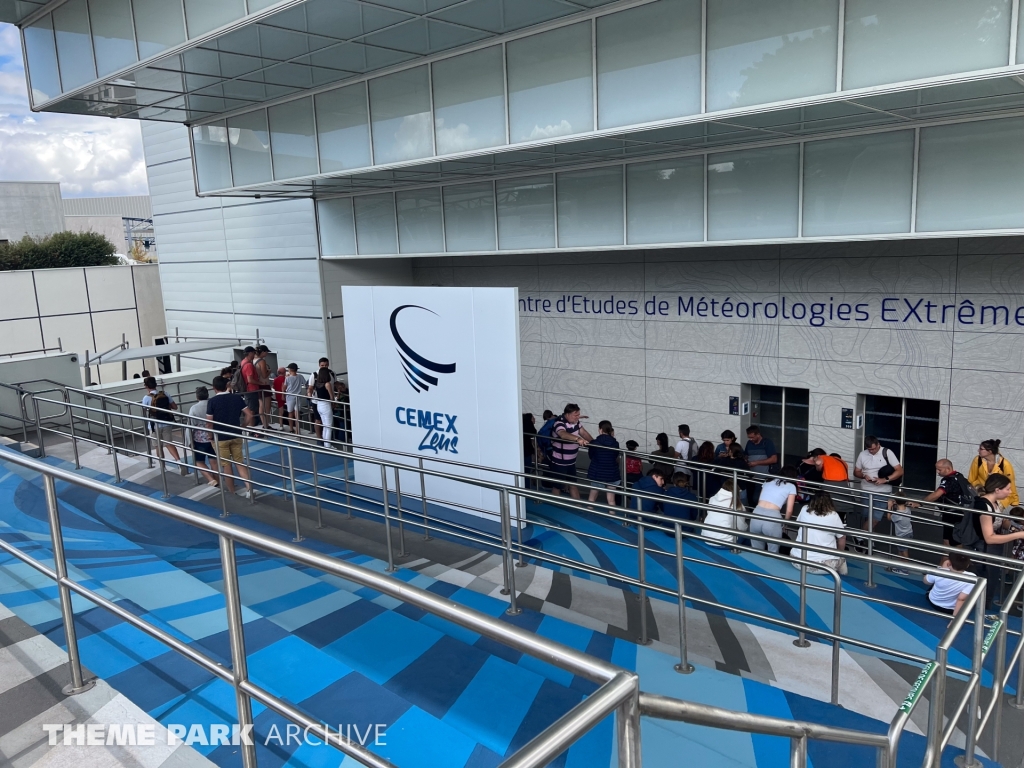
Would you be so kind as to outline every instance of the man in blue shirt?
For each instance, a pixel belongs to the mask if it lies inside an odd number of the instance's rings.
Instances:
[[[698,510],[684,502],[698,502],[697,496],[689,489],[690,477],[684,473],[678,472],[673,475],[671,482],[664,490],[665,495],[671,498],[662,502],[663,514],[684,521],[695,521],[699,518]],[[690,526],[683,526],[683,530],[695,530]]]
[[[663,495],[666,479],[662,470],[654,468],[644,477],[633,484],[633,490],[647,494],[656,495]],[[644,498],[631,498],[629,506],[635,510],[639,500],[641,512],[656,513],[662,502]]]
[[[240,394],[227,393],[228,380],[218,375],[212,382],[216,395],[207,401],[207,414],[206,418],[217,438],[220,461],[224,471],[222,481],[227,492],[234,493],[235,489],[231,471],[236,470],[241,479],[245,481],[247,498],[255,498],[249,471],[244,462],[242,427],[251,427],[255,414]]]
[[[746,431],[748,439],[746,446],[747,460],[752,471],[775,474],[778,469],[779,459],[776,447],[772,440],[763,436],[757,425],[750,425]],[[761,484],[757,483],[747,483],[748,504],[756,507],[759,499]]]

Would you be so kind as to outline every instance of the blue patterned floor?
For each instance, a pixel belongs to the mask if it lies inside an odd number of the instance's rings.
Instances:
[[[590,683],[357,585],[240,548],[238,556],[250,674],[254,681],[330,724],[386,725],[386,745],[372,748],[402,767],[494,766],[593,690]],[[100,593],[227,664],[229,657],[216,538],[133,506],[58,483],[65,543],[73,575]],[[644,690],[737,709],[884,732],[886,724],[757,682],[705,668],[685,677],[673,673],[670,656],[528,610],[514,619],[504,615],[506,603],[403,569],[395,576],[639,673]],[[162,723],[233,723],[235,698],[230,687],[108,613],[75,598],[82,661]],[[646,720],[642,731],[645,765],[676,765],[682,753],[701,766],[788,766],[788,744],[782,740]],[[0,536],[44,562],[50,557],[44,498],[38,478],[0,461]],[[5,555],[0,558],[0,601],[59,644],[63,639],[55,588],[34,571]],[[337,766],[340,756],[329,747],[285,744],[286,722],[257,704],[254,709],[260,766]],[[609,718],[553,764],[563,767],[611,765],[614,732]],[[810,757],[818,768],[871,765],[867,750],[812,742]],[[306,546],[380,571],[383,563],[307,539]],[[241,765],[236,748],[195,745],[221,767]],[[906,734],[899,765],[920,764],[923,738]],[[234,523],[286,540],[289,534],[242,517]],[[216,508],[178,498],[175,503],[210,516]],[[153,490],[123,482],[122,486],[151,495]]]

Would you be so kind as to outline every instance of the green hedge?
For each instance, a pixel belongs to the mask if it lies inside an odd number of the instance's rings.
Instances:
[[[121,263],[115,255],[116,247],[103,236],[94,232],[80,233],[65,231],[42,238],[25,237],[19,241],[0,244],[0,271],[12,270],[115,265]]]

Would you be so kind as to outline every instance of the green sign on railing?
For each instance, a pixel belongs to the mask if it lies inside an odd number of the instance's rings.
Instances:
[[[899,708],[899,712],[909,713],[916,703],[936,668],[936,662],[932,661],[924,667]]]
[[[984,639],[982,647],[982,654],[985,655],[990,648],[1002,625],[1002,620],[996,620],[991,627],[989,631]]]

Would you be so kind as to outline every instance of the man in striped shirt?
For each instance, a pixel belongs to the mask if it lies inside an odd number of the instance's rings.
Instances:
[[[554,480],[552,490],[555,495],[560,495],[563,486],[557,480],[562,479],[571,481],[576,479],[576,459],[580,447],[588,444],[593,438],[580,424],[581,413],[578,404],[568,403],[565,408],[562,417],[553,425],[551,442],[552,448],[549,463],[549,473]],[[579,488],[575,485],[564,485],[565,488],[573,499],[580,500]]]

